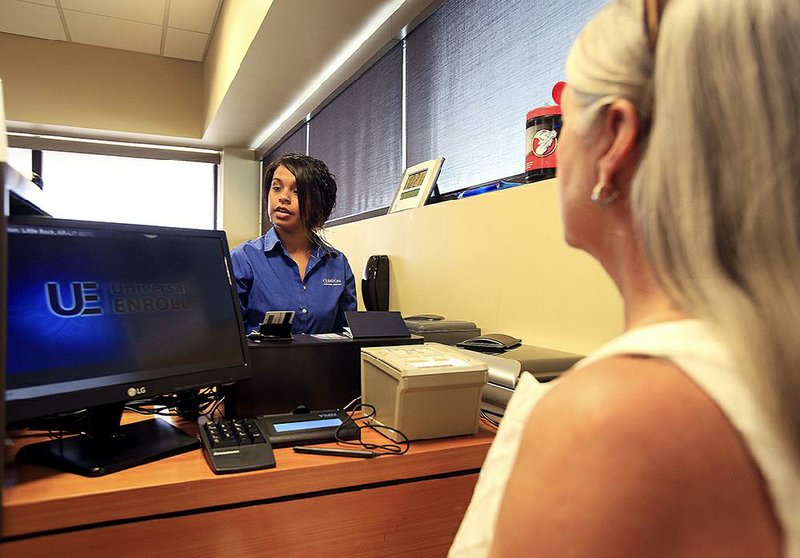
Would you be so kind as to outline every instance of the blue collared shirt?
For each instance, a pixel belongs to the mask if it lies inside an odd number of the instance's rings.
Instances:
[[[295,315],[292,327],[293,333],[318,333],[341,332],[346,325],[344,312],[356,309],[355,279],[345,255],[332,247],[322,243],[314,245],[304,278],[301,281],[298,267],[284,249],[274,229],[270,229],[266,234],[256,239],[245,242],[231,251],[231,259],[241,305],[246,332],[257,329],[267,311],[282,311],[293,310]]]

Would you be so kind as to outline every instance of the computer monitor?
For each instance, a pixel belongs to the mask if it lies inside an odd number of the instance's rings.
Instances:
[[[12,427],[26,425],[30,419],[86,409],[91,420],[83,435],[22,447],[17,457],[94,477],[197,447],[198,441],[163,420],[152,419],[119,426],[124,405],[132,400],[233,382],[251,377],[237,294],[233,285],[225,232],[62,220],[41,216],[10,216],[7,231],[8,244],[6,398],[7,423]]]

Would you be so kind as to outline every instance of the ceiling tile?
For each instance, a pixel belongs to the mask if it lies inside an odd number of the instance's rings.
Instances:
[[[46,39],[67,40],[56,8],[33,3],[16,0],[0,0],[0,32],[4,32]]]
[[[163,25],[166,0],[61,0],[61,4],[64,10],[70,10],[146,23]]]
[[[168,22],[169,27],[206,33],[210,32],[221,0],[171,0]]]
[[[167,32],[164,51],[165,56],[196,61],[202,61],[208,39],[208,35],[203,33],[169,28]]]
[[[56,5],[55,0],[22,0],[31,3],[45,5],[55,7]]]
[[[161,26],[134,22],[113,18],[65,10],[64,14],[71,37],[74,42],[154,54],[160,54],[161,38],[162,30]]]

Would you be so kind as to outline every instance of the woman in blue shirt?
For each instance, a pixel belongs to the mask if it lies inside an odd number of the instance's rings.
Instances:
[[[346,257],[323,240],[320,233],[335,204],[337,187],[334,177],[323,162],[305,155],[290,154],[282,156],[267,167],[264,177],[267,216],[273,226],[265,235],[242,244],[231,251],[233,270],[242,307],[246,333],[257,329],[267,311],[295,311],[292,333],[317,333],[340,332],[346,325],[344,312],[356,309],[355,279]]]

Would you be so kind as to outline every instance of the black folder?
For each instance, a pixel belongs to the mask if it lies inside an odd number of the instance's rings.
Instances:
[[[412,337],[399,311],[368,311],[364,312],[350,311],[346,311],[345,316],[353,339],[362,339],[380,337],[398,338],[402,337],[405,338]]]

